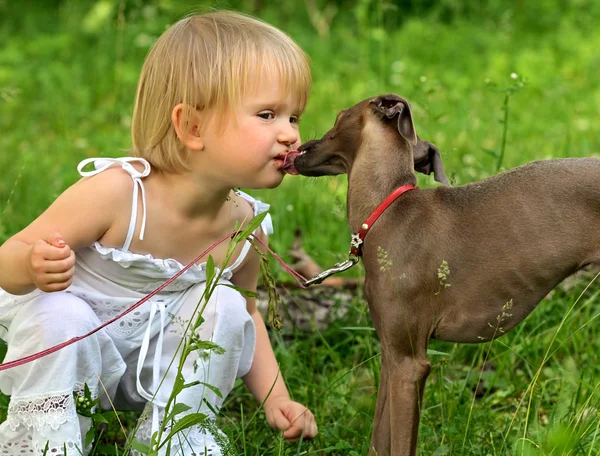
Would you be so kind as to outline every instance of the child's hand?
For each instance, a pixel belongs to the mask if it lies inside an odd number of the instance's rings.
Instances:
[[[318,431],[314,416],[311,411],[304,406],[287,398],[268,398],[264,405],[265,413],[270,426],[280,430],[284,431],[283,437],[290,442],[295,442],[299,440],[301,436],[305,440],[314,438],[317,435]]]
[[[75,254],[65,242],[59,233],[52,233],[44,239],[40,239],[32,245],[28,255],[27,268],[29,274],[35,286],[41,290],[47,292],[62,291],[70,286],[74,272],[75,258]]]

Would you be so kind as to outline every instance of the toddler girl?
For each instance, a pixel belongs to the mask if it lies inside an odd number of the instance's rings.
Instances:
[[[222,237],[269,208],[234,188],[274,188],[282,182],[284,156],[299,144],[298,120],[307,100],[311,78],[305,53],[285,33],[256,19],[228,11],[186,17],[168,29],[153,46],[142,68],[132,119],[133,157],[86,159],[77,167],[83,178],[64,192],[42,215],[0,247],[0,336],[9,344],[5,361],[17,359],[83,334],[121,313],[182,269],[190,261]],[[118,408],[147,406],[135,439],[147,444],[163,418],[166,401],[174,387],[184,323],[193,318],[206,286],[206,258],[202,259],[158,294],[131,313],[88,338],[28,364],[0,372],[0,389],[11,396],[7,420],[0,425],[0,455],[41,454],[48,444],[48,454],[85,454],[83,438],[90,426],[90,419],[77,415],[73,393],[81,393],[86,383],[92,394],[111,399]],[[263,402],[268,422],[290,440],[315,437],[317,429],[312,413],[289,397],[254,299],[243,296],[237,289],[255,290],[259,273],[259,255],[247,241],[239,243],[226,265],[227,242],[210,252],[221,273],[218,285],[203,312],[204,322],[195,335],[223,347],[224,352],[190,353],[183,369],[184,383],[196,385],[183,390],[176,399],[191,408],[176,418],[198,411],[212,417],[240,376],[258,401]],[[172,455],[220,455],[219,434],[197,426],[178,432],[170,441]],[[265,242],[273,229],[268,215],[254,234]],[[204,385],[216,386],[221,395]]]

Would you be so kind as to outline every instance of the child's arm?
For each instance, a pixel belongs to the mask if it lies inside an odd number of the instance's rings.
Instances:
[[[0,248],[0,288],[12,294],[25,294],[37,288],[48,292],[64,290],[70,285],[74,271],[75,257],[74,252],[81,247],[88,246],[100,238],[111,227],[116,216],[123,208],[124,195],[131,195],[133,183],[128,175],[120,169],[112,169],[90,178],[84,178],[69,188],[55,200],[51,206],[27,227],[7,240]]]
[[[249,390],[260,403],[264,402],[264,407],[267,419],[270,425],[284,432],[284,437],[291,441],[299,440],[301,435],[306,439],[314,438],[318,432],[313,414],[304,406],[291,400],[272,349],[264,321],[256,306],[255,298],[246,297],[248,310],[254,321],[256,329],[256,346],[252,366],[249,372],[243,379]],[[257,284],[260,268],[260,258],[252,248],[244,265],[231,280],[235,285],[250,291],[256,291]],[[268,238],[259,230],[259,237],[266,245]]]

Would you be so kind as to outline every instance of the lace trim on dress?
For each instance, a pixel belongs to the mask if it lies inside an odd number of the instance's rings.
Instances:
[[[47,455],[45,456],[56,455],[64,455],[66,450],[68,456],[82,455],[77,442],[70,440],[65,441],[64,444],[59,447],[48,447],[47,450],[45,445],[41,447],[38,445],[33,443],[32,435],[28,435],[19,441],[11,441],[4,443],[0,443],[0,456],[7,456],[38,455]],[[78,442],[82,442],[80,433],[77,437]]]
[[[44,395],[25,397],[13,397],[8,408],[7,422],[13,432],[25,427],[29,430],[26,435],[19,434],[19,439],[0,443],[0,456],[8,456],[30,454],[42,455],[45,450],[47,455],[64,455],[65,447],[68,455],[81,455],[80,447],[82,440],[79,428],[79,420],[76,409],[75,398],[72,390],[66,390],[50,395]],[[77,429],[76,435],[65,436],[58,445],[54,442],[46,449],[46,443],[35,441],[30,430],[39,432],[50,429],[57,432],[65,423]],[[84,384],[77,383],[74,389],[75,393],[81,398],[84,394]],[[97,388],[89,387],[93,398],[97,398]]]
[[[38,431],[44,427],[48,426],[56,430],[63,424],[68,421],[74,422],[78,421],[75,404],[75,399],[71,390],[70,390],[51,395],[41,395],[37,396],[11,399],[7,417],[7,421],[13,431],[21,425],[34,429]],[[84,388],[83,384],[76,384],[75,391],[78,396],[83,396]],[[93,388],[89,388],[94,398],[97,397],[97,391]]]

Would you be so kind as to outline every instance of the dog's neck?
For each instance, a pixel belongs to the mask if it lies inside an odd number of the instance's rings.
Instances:
[[[358,231],[363,223],[386,197],[401,185],[410,184],[416,185],[417,180],[413,170],[414,169],[412,153],[406,151],[406,147],[411,147],[407,144],[384,145],[372,142],[362,144],[355,160],[349,173],[348,182],[347,208],[350,228],[353,233]]]

